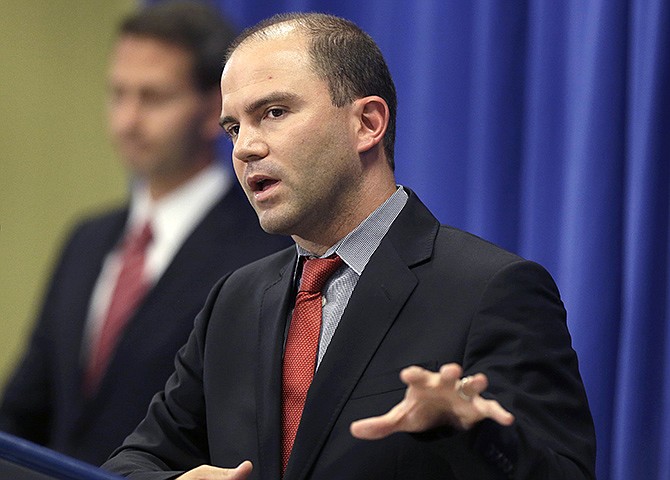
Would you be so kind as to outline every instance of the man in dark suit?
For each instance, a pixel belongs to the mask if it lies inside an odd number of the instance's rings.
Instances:
[[[549,274],[540,266],[457,229],[441,226],[411,190],[395,184],[393,169],[396,91],[383,57],[374,42],[351,22],[317,13],[273,17],[243,33],[232,45],[223,71],[221,124],[233,141],[233,164],[265,231],[292,235],[297,245],[235,271],[218,282],[196,320],[194,331],[177,357],[175,373],[152,402],[147,416],[104,467],[137,479],[277,479],[593,479],[595,448],[593,425],[558,292]]]
[[[227,272],[288,245],[291,239],[264,233],[243,192],[215,155],[219,133],[221,59],[234,33],[216,11],[202,5],[176,3],[154,6],[131,16],[122,23],[111,57],[109,76],[110,100],[109,113],[110,133],[133,178],[134,186],[129,206],[83,221],[69,238],[57,265],[26,353],[6,387],[0,410],[1,429],[95,464],[101,464],[143,418],[153,393],[161,389],[172,370],[175,353],[186,342],[196,316],[213,284]],[[126,316],[118,335],[106,343],[111,354],[102,359],[98,354],[115,297],[125,307],[132,293],[114,288],[131,285],[134,277],[146,283],[144,295]],[[146,221],[152,225],[152,240],[145,250],[143,268],[121,281],[125,236]]]

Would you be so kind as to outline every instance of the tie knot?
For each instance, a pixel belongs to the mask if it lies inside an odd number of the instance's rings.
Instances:
[[[145,250],[153,239],[153,234],[150,220],[146,221],[142,227],[134,229],[127,237],[126,242],[125,249],[135,251],[141,251]]]
[[[325,258],[307,259],[304,263],[301,281],[299,291],[303,291],[311,293],[320,293],[325,284],[338,268],[342,265],[343,261],[339,256],[336,255],[331,257]]]

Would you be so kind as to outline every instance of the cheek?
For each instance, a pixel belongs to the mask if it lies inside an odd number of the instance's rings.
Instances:
[[[344,158],[348,158],[352,159],[357,155],[350,143],[346,142],[342,135],[334,134],[334,132],[341,132],[342,129],[332,128],[334,129],[322,129],[316,132],[312,135],[303,136],[298,144],[296,154],[302,158],[304,163],[304,168],[317,173],[321,172],[330,174],[347,167],[342,164]]]
[[[145,125],[157,136],[162,136],[168,139],[172,138],[193,136],[195,132],[201,131],[205,116],[203,112],[193,106],[188,105],[179,107],[160,109],[154,110]]]
[[[201,121],[199,117],[193,112],[189,111],[183,111],[185,112],[177,113],[171,112],[171,115],[165,115],[163,123],[170,126],[173,130],[184,131],[195,129],[195,126]]]
[[[239,160],[237,160],[233,157],[232,161],[232,165],[233,169],[238,181],[246,191],[246,185],[244,181],[243,182],[244,177],[245,163]]]
[[[115,136],[131,129],[133,125],[137,123],[137,116],[132,116],[125,112],[123,108],[117,105],[109,105],[107,108],[107,121],[108,131]]]

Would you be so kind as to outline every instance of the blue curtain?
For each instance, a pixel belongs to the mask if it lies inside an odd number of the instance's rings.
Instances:
[[[397,175],[399,182],[413,188],[443,222],[464,228],[547,266],[561,289],[597,428],[599,479],[670,479],[670,240],[670,4],[667,0],[475,1],[441,0],[405,2],[382,0],[217,0],[222,10],[241,28],[272,14],[285,11],[322,11],[350,18],[373,36],[386,56],[399,92]]]

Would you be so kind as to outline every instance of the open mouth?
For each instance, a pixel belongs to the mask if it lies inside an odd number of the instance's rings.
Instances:
[[[254,194],[258,194],[267,191],[277,184],[278,180],[273,178],[262,176],[255,176],[248,179],[247,183]]]

